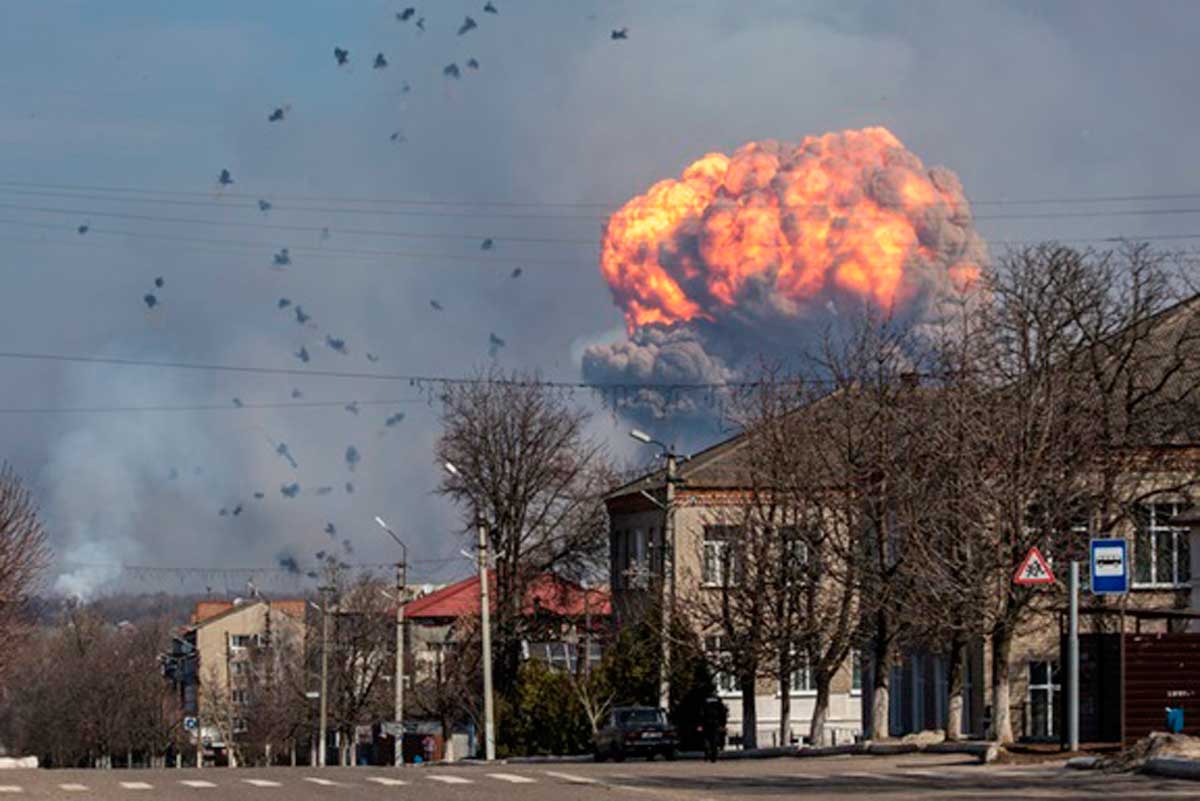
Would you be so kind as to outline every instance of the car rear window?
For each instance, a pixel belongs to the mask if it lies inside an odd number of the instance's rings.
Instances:
[[[621,723],[628,724],[657,724],[662,722],[662,717],[657,710],[649,709],[634,709],[619,713]]]

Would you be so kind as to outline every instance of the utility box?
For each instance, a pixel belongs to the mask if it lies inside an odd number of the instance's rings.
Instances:
[[[1183,732],[1184,726],[1184,709],[1181,707],[1166,707],[1166,727],[1168,732],[1174,734],[1179,734]]]

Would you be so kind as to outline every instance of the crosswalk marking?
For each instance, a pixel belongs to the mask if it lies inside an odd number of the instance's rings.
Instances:
[[[217,785],[211,782],[202,780],[181,780],[179,784],[194,788],[215,788]]]
[[[449,784],[469,784],[473,783],[472,780],[458,776],[448,775],[432,775],[428,777],[431,780]]]
[[[386,786],[404,786],[408,784],[408,782],[403,780],[387,777],[368,777],[368,781],[374,782]]]
[[[338,783],[328,779],[315,777],[305,777],[305,781],[323,786],[339,786]]]
[[[545,771],[545,775],[564,780],[571,783],[584,784],[597,784],[596,780],[591,778],[565,773],[553,771]]]
[[[59,785],[60,789],[69,792],[81,792],[89,790],[87,786],[79,783],[65,783]]]
[[[0,785],[0,793],[21,793],[23,789],[19,786],[13,785]]]
[[[502,773],[489,773],[489,777],[512,783],[535,783],[534,779],[521,775]]]
[[[132,790],[150,790],[154,788],[151,784],[144,782],[125,782],[123,781],[119,783],[122,788]]]
[[[282,787],[281,783],[274,781],[262,779],[243,779],[242,781],[253,786],[260,787]]]

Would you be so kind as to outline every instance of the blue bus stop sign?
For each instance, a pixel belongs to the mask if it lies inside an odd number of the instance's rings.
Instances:
[[[1110,539],[1095,539],[1090,542],[1091,592],[1098,595],[1127,593],[1129,586],[1129,571],[1127,543],[1122,537]]]

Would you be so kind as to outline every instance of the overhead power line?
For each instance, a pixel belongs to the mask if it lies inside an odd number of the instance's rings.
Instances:
[[[390,406],[405,404],[428,404],[428,398],[405,398],[392,400],[367,400],[335,401],[244,403],[237,405],[231,403],[214,404],[152,405],[130,406],[117,405],[107,406],[55,407],[0,407],[0,415],[49,414],[154,413],[217,411],[233,411],[328,408],[344,408],[352,403],[359,407]]]

